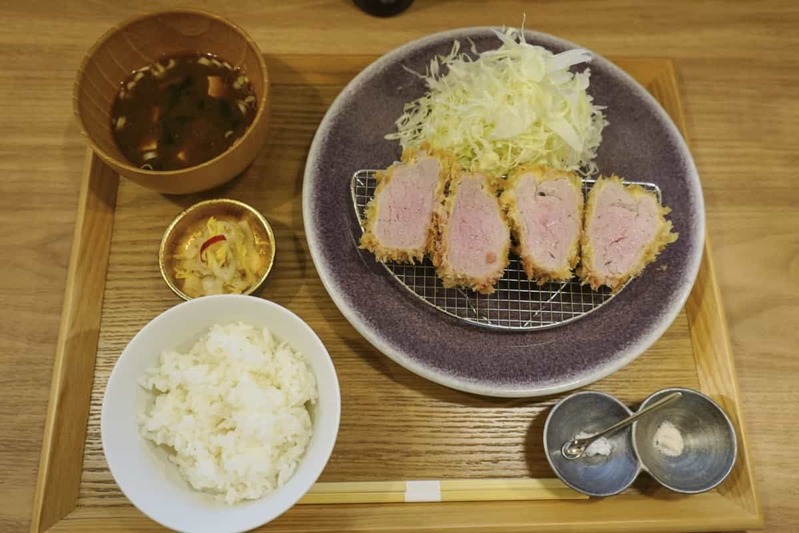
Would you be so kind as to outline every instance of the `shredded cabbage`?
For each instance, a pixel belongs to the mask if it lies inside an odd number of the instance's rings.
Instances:
[[[386,136],[387,140],[399,140],[403,149],[418,148],[424,143],[451,152],[465,169],[503,176],[518,165],[537,164],[588,174],[596,172],[593,163],[606,121],[602,112],[605,107],[595,105],[588,92],[590,69],[574,74],[569,67],[591,61],[590,53],[582,48],[555,54],[544,48],[527,43],[521,30],[494,31],[502,43],[498,49],[477,53],[472,43],[472,56],[460,52],[460,43],[456,41],[449,55],[433,58],[426,74],[418,74],[426,83],[428,91],[424,96],[407,104],[401,117],[396,121],[397,131]]]

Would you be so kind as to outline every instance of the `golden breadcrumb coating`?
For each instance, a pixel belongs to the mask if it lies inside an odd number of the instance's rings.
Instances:
[[[516,168],[509,176],[500,199],[501,204],[506,214],[512,231],[517,241],[514,251],[519,256],[528,279],[536,281],[539,286],[551,282],[563,282],[572,278],[580,257],[579,249],[582,233],[584,200],[582,190],[582,184],[578,176],[571,172],[538,166]],[[537,184],[552,180],[567,179],[577,192],[578,202],[579,229],[569,247],[568,260],[560,269],[554,270],[545,267],[539,264],[531,253],[520,210],[517,201],[516,187],[521,183],[521,178],[528,173],[532,174]]]
[[[455,160],[448,154],[442,151],[432,149],[425,145],[418,150],[406,150],[403,154],[401,161],[392,165],[387,169],[376,174],[377,185],[373,198],[367,205],[364,215],[364,232],[360,240],[360,248],[368,250],[374,254],[376,260],[380,262],[415,263],[422,261],[426,253],[431,253],[435,237],[434,232],[434,214],[428,223],[426,230],[427,237],[423,246],[415,248],[393,248],[384,246],[374,232],[374,225],[378,219],[379,201],[382,192],[392,180],[394,172],[402,166],[412,165],[422,157],[433,157],[439,161],[439,177],[435,192],[436,203],[440,201]]]
[[[582,283],[590,285],[592,289],[596,290],[605,285],[615,292],[631,279],[640,275],[646,266],[655,260],[659,253],[669,244],[675,242],[678,238],[678,233],[672,231],[673,227],[671,222],[664,217],[670,212],[670,208],[662,206],[653,192],[648,191],[639,185],[626,183],[623,179],[615,175],[607,177],[600,177],[588,195],[584,219],[584,229],[581,242],[582,260],[578,273]],[[658,217],[659,227],[654,238],[648,243],[636,265],[626,272],[616,276],[608,276],[596,271],[594,264],[594,252],[593,245],[588,236],[591,222],[601,190],[613,182],[621,185],[636,199],[645,196],[652,197],[659,207]]]
[[[468,288],[482,294],[491,294],[496,290],[495,285],[503,276],[509,261],[510,242],[509,233],[506,245],[497,259],[496,269],[481,277],[473,277],[454,270],[448,260],[449,254],[448,244],[449,221],[455,206],[455,199],[464,174],[463,172],[452,173],[447,189],[442,192],[434,218],[435,222],[435,241],[432,259],[439,277],[446,288],[459,287]],[[499,179],[488,177],[485,183],[490,194],[497,196]],[[507,227],[507,219],[498,204],[497,211]]]

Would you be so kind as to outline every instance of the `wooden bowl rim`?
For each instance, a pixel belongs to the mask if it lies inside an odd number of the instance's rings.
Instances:
[[[224,158],[251,136],[257,125],[267,112],[266,105],[270,90],[270,82],[267,66],[262,52],[254,39],[240,26],[231,20],[216,14],[200,9],[170,9],[156,11],[134,16],[124,20],[109,29],[99,37],[87,52],[78,69],[76,78],[73,84],[73,110],[81,129],[81,133],[95,153],[106,162],[127,172],[145,176],[160,177],[171,177],[184,175],[212,165]],[[94,140],[87,130],[85,123],[79,109],[79,93],[87,65],[103,45],[114,35],[132,25],[143,20],[171,14],[185,14],[196,15],[214,20],[228,26],[244,38],[246,43],[256,51],[257,60],[264,79],[264,90],[258,102],[258,109],[255,117],[242,136],[235,141],[229,148],[217,156],[197,165],[181,169],[166,171],[160,171],[148,170],[133,166],[126,161],[115,158],[104,151]]]

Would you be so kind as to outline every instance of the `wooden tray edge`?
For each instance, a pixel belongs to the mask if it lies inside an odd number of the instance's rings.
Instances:
[[[748,433],[744,424],[739,388],[725,314],[718,285],[712,256],[709,252],[709,240],[706,236],[705,250],[696,285],[686,304],[686,311],[689,318],[691,339],[694,345],[700,388],[704,393],[710,396],[722,406],[738,431],[738,455],[736,464],[730,476],[719,488],[720,493],[753,515],[758,517],[759,527],[763,526],[764,517],[756,487],[753,464],[750,455]],[[715,321],[708,318],[711,313],[716,315]]]
[[[716,492],[692,496],[655,500],[649,497],[637,496],[623,499],[585,500],[567,502],[550,500],[531,502],[471,502],[399,504],[337,505],[300,506],[292,509],[292,520],[279,519],[269,524],[268,531],[275,533],[288,533],[298,531],[316,531],[330,533],[345,531],[362,532],[449,532],[498,533],[507,531],[562,532],[618,532],[641,533],[654,532],[727,531],[760,527],[758,519]],[[94,507],[77,509],[51,529],[55,532],[105,532],[115,528],[127,531],[161,531],[160,527],[134,508]],[[320,511],[325,513],[323,522],[318,519]]]
[[[744,424],[739,387],[726,316],[716,275],[709,237],[706,231],[703,255],[695,284],[685,305],[701,390],[715,399],[726,410],[739,434],[738,459],[731,475],[720,488],[719,492],[739,504],[749,513],[757,518],[758,524],[750,527],[763,528],[764,517],[756,487],[753,464],[750,455],[748,433]],[[665,83],[671,84],[670,89],[657,95],[666,98],[670,95],[678,95],[663,108],[673,108],[672,118],[685,139],[689,144],[676,70],[672,60],[667,60],[663,74],[652,81],[653,92],[657,94],[657,88]],[[711,368],[723,371],[716,374]],[[707,318],[715,314],[715,321]]]
[[[74,231],[62,313],[54,361],[31,519],[31,531],[37,532],[47,529],[76,508],[82,472],[82,464],[97,345],[119,177],[87,148],[81,181],[78,208]]]

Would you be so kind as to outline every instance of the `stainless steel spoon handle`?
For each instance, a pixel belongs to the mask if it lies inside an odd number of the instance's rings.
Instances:
[[[589,438],[593,441],[598,438],[609,435],[631,424],[640,418],[655,410],[660,408],[671,402],[679,399],[682,397],[682,393],[678,391],[667,395],[629,417],[616,423],[599,433]]]
[[[580,439],[574,439],[564,444],[562,451],[563,456],[567,459],[575,459],[582,456],[587,447],[600,438],[611,434],[631,424],[640,418],[682,397],[682,392],[676,391],[659,399],[631,416],[612,425],[600,432],[588,437]]]

